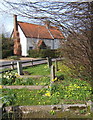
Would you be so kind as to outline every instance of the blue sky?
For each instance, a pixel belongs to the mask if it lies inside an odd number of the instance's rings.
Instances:
[[[4,13],[0,11],[0,24],[1,22],[0,27],[1,28],[0,31],[1,34],[2,30],[6,29],[5,30],[5,31],[10,33],[10,35],[13,29],[13,15],[6,13]],[[56,0],[54,1],[58,1],[65,2],[63,1],[68,2],[74,2],[78,0],[68,0],[70,1],[66,0],[68,1],[64,0]],[[39,1],[37,2],[42,1],[49,1],[47,0],[27,0],[26,1],[36,2]],[[0,0],[0,8],[2,9],[6,9],[2,6],[1,2],[2,4],[3,0]],[[89,2],[93,0],[83,0],[83,2],[86,1],[84,2]],[[18,17],[19,22],[20,21],[24,19],[23,18]],[[16,2],[15,1],[17,2],[17,0],[9,0],[10,1]],[[53,1],[55,0],[50,0]],[[21,0],[18,0],[19,1]],[[25,1],[26,0],[24,0],[24,1]]]

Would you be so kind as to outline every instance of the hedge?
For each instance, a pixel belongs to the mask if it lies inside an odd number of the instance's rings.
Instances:
[[[36,57],[44,58],[48,57],[55,58],[59,57],[59,53],[60,54],[57,50],[45,49],[41,49],[37,50],[39,49],[33,49],[35,50],[30,50],[28,51],[29,57],[38,58]]]
[[[2,58],[7,58],[8,56],[12,56],[13,54],[13,50],[2,50]]]

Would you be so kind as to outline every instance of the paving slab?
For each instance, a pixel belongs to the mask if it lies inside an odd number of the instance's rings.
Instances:
[[[26,88],[32,90],[34,89],[39,90],[43,88],[48,88],[48,86],[35,86],[31,85],[33,86],[27,85],[23,86],[25,85],[12,85],[8,86],[4,85],[1,87],[11,89],[21,89]]]

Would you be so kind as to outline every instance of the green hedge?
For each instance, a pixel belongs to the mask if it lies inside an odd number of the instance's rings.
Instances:
[[[38,50],[34,49],[35,50],[30,50],[28,51],[29,55],[29,57],[38,58],[36,57],[44,58],[48,57],[55,58],[59,57],[59,53],[60,54],[57,50],[46,49],[42,49]]]
[[[13,50],[2,50],[2,58],[7,58],[8,56],[12,56],[13,54]]]

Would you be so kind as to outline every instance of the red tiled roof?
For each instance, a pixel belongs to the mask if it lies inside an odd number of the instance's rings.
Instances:
[[[20,26],[26,37],[31,38],[47,39],[54,39],[52,38],[56,39],[60,39],[64,38],[62,33],[55,27],[51,27],[48,29],[47,30],[46,26],[43,26],[29,23],[22,22],[18,22],[19,27]]]

